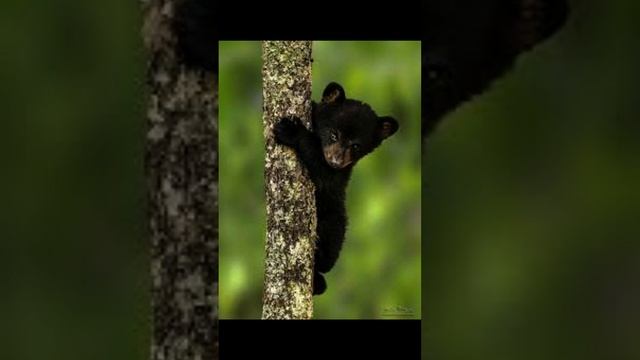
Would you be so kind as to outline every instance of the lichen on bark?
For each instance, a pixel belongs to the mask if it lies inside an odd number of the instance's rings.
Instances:
[[[218,359],[218,248],[217,199],[218,195],[217,112],[218,108],[216,79],[214,73],[188,68],[181,64],[175,52],[176,37],[172,25],[177,0],[143,1],[144,24],[142,33],[148,54],[147,75],[148,98],[145,170],[147,175],[149,229],[151,256],[152,341],[150,355],[151,360],[167,360]],[[211,46],[217,46],[213,40]]]
[[[310,127],[312,45],[310,41],[265,41],[262,46],[263,56],[263,121],[266,146],[265,167],[265,182],[267,218],[265,272],[265,285],[263,301],[263,319],[310,319],[313,313],[312,290],[312,276],[316,221],[314,187],[292,150],[274,142],[272,131],[274,124],[283,116],[298,116],[306,126]]]

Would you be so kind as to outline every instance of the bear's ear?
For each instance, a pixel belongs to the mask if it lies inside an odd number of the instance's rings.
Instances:
[[[398,130],[399,126],[398,122],[393,118],[388,116],[378,117],[378,133],[381,140],[383,140],[391,136]]]
[[[334,82],[330,82],[325,89],[322,96],[322,103],[328,104],[330,103],[334,103],[338,104],[343,102],[346,99],[344,90],[341,85]]]
[[[566,22],[569,10],[566,0],[520,0],[516,2],[518,7],[516,12],[515,23],[512,40],[514,49],[520,52],[528,50],[552,35]]]

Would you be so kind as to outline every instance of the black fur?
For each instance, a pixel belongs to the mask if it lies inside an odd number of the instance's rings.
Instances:
[[[530,49],[556,32],[566,21],[568,8],[566,0],[493,0],[489,1],[467,0],[426,0],[426,32],[424,42],[422,67],[423,81],[422,103],[424,108],[422,133],[423,137],[430,134],[444,115],[472,97],[483,92],[493,80],[501,76],[512,66],[518,55]]]
[[[314,267],[314,295],[324,293],[327,284],[322,274],[331,270],[337,261],[344,239],[347,223],[347,216],[345,206],[345,192],[353,167],[357,161],[380,145],[382,141],[395,133],[398,128],[398,122],[390,117],[378,117],[369,105],[357,100],[347,99],[343,88],[335,83],[330,83],[323,92],[323,100],[320,104],[313,103],[312,118],[312,131],[307,130],[298,118],[282,118],[274,128],[274,135],[277,142],[294,149],[307,170],[315,186],[315,193],[317,212],[317,238]]]
[[[189,67],[216,73],[218,72],[218,38],[214,27],[215,0],[184,0],[178,3],[174,19],[174,28],[177,38],[177,55],[182,62]]]

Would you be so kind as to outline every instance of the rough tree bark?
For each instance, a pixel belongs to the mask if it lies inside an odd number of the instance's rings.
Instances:
[[[291,149],[275,144],[272,133],[273,126],[281,117],[293,115],[300,117],[306,126],[310,127],[311,95],[311,49],[312,45],[310,41],[265,41],[263,45],[263,120],[266,144],[265,171],[265,183],[267,210],[266,258],[265,263],[265,286],[263,302],[263,319],[310,319],[313,313],[312,290],[312,276],[316,221],[314,187]]]
[[[214,74],[186,68],[175,54],[176,38],[171,25],[177,0],[143,1],[144,22],[143,35],[148,54],[147,81],[149,96],[148,100],[145,168],[148,182],[148,210],[151,247],[152,305],[153,326],[151,350],[151,360],[218,359],[217,288],[218,281],[217,166],[217,86]]]

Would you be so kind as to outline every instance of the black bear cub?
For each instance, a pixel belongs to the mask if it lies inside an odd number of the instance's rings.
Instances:
[[[313,287],[313,295],[323,294],[326,289],[326,283],[322,274],[330,271],[336,262],[344,240],[347,223],[345,200],[346,189],[352,169],[356,162],[379,146],[383,140],[394,134],[399,128],[398,122],[390,116],[378,117],[369,105],[360,101],[346,98],[344,89],[338,84],[332,82],[324,90],[321,103],[312,103],[312,131],[308,131],[298,118],[283,118],[274,127],[275,142],[294,148],[298,157],[308,171],[309,175],[315,186],[315,193],[317,213],[317,240],[315,253]]]

